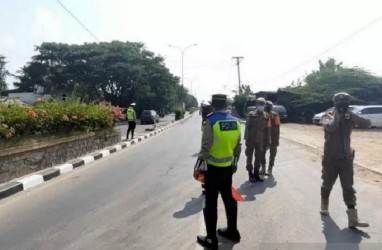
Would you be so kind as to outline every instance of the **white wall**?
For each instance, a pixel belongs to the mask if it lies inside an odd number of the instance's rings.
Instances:
[[[23,93],[9,93],[8,96],[9,99],[18,99],[23,102],[29,104],[33,104],[36,100],[36,95],[32,92],[25,92]]]

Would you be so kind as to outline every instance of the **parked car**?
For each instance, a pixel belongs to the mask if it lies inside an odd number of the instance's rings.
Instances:
[[[382,128],[382,105],[370,105],[366,106],[355,106],[351,111],[356,114],[362,117],[371,121],[371,127],[374,128]]]
[[[334,109],[334,107],[332,107],[328,109],[323,112],[316,114],[313,118],[313,124],[320,125],[322,125],[322,118],[324,114],[328,113],[332,113]]]
[[[285,107],[281,105],[273,105],[273,109],[272,110],[278,113],[280,117],[280,119],[282,122],[287,120],[286,119],[288,118],[287,111]]]
[[[159,116],[156,111],[152,110],[144,110],[141,115],[141,124],[154,124],[159,122]]]

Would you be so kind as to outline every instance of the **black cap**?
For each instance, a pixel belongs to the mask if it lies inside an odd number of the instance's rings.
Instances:
[[[225,101],[227,100],[227,95],[223,94],[216,94],[212,95],[212,101],[216,100]]]
[[[341,93],[336,93],[333,97],[333,99],[334,103],[341,102],[349,102],[353,99],[351,95],[345,92],[339,92]]]

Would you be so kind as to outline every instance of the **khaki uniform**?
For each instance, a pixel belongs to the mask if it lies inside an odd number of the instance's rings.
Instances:
[[[273,167],[275,162],[275,158],[277,153],[277,147],[279,146],[280,130],[280,118],[278,113],[273,111],[271,111],[271,112],[268,116],[268,125],[270,126],[269,130],[267,127],[264,131],[263,154],[261,164],[264,168],[265,170],[266,160],[266,153],[269,146],[270,153],[269,162],[269,167]]]
[[[328,202],[330,193],[337,178],[339,176],[343,192],[343,197],[344,201],[347,206],[356,206],[356,200],[355,191],[353,187],[353,164],[355,153],[354,149],[351,146],[351,138],[352,127],[355,125],[368,127],[370,125],[370,121],[350,112],[341,115],[339,112],[335,111],[332,121],[324,127],[325,136],[324,153],[322,161],[322,178],[321,197],[324,202]]]
[[[267,122],[268,116],[265,112],[259,111],[255,111],[257,112],[251,111],[248,115],[246,122],[245,132],[244,139],[245,137],[246,148],[245,153],[247,157],[247,165],[246,167],[249,172],[252,173],[253,169],[255,174],[258,174],[259,172],[261,161],[263,155],[264,147],[264,131],[268,129]],[[255,160],[253,166],[253,157],[255,154]]]

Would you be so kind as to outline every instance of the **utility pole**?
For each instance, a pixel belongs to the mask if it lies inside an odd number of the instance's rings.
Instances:
[[[238,72],[238,80],[239,94],[241,91],[241,83],[240,70],[240,66],[241,60],[245,57],[241,57],[237,56],[236,57],[232,57],[232,59],[236,60],[236,64]]]

